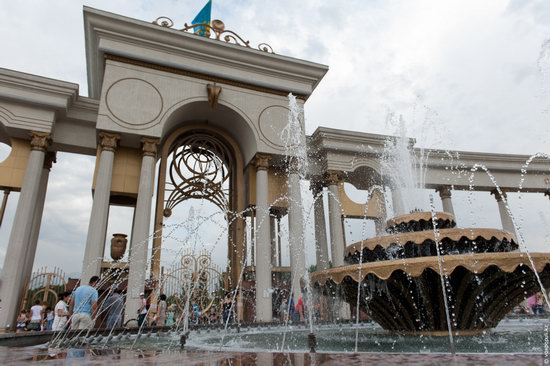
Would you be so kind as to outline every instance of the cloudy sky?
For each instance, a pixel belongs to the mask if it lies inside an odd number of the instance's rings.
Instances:
[[[385,120],[389,113],[403,116],[410,136],[419,138],[418,145],[438,148],[524,154],[549,151],[550,61],[543,44],[550,36],[550,2],[544,0],[420,1],[400,0],[324,1],[289,1],[213,0],[213,17],[223,19],[227,27],[255,43],[268,42],[277,53],[330,65],[330,71],[306,105],[306,121],[308,134],[320,126],[386,134],[395,133]],[[82,9],[84,4],[149,22],[162,15],[170,16],[180,26],[191,20],[206,1],[160,0],[151,1],[1,0],[0,20],[1,67],[78,83],[82,95],[87,95]],[[80,271],[91,204],[90,183],[94,166],[94,157],[59,154],[57,163],[52,170],[35,266],[61,266],[69,273]],[[547,251],[549,241],[550,201],[542,195],[511,195],[510,202],[515,214],[521,219],[529,248]],[[459,223],[464,226],[500,227],[496,201],[486,193],[475,193],[475,200],[468,200],[466,191],[454,195]],[[18,194],[12,194],[0,233],[0,264],[3,260]],[[129,232],[129,210],[116,209],[111,212],[109,233],[116,231]],[[350,223],[347,234],[350,241],[359,239],[362,230]]]

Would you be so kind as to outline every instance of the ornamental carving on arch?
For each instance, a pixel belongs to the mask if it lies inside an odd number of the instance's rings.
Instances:
[[[229,200],[231,188],[229,182],[231,167],[232,155],[229,149],[212,135],[205,133],[195,133],[181,137],[174,143],[169,154],[166,185],[167,198],[165,202],[164,216],[169,217],[176,206],[187,199],[205,199],[215,204],[225,213],[230,211]]]
[[[203,37],[238,45],[248,48],[252,48],[250,45],[250,41],[244,39],[232,30],[226,30],[224,22],[218,19],[214,19],[209,23],[189,24],[185,23],[183,28],[179,31],[190,33],[199,34]],[[160,16],[151,23],[166,28],[173,28],[175,24],[173,20],[165,16]],[[269,44],[262,42],[257,45],[256,49],[268,53],[274,54],[273,48]]]

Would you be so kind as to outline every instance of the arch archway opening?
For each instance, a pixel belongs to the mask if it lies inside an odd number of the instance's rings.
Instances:
[[[159,172],[156,221],[156,235],[153,246],[152,277],[159,278],[161,264],[171,271],[178,269],[180,258],[186,256],[207,258],[222,272],[220,280],[225,288],[232,287],[228,282],[236,284],[244,252],[242,211],[244,207],[242,156],[239,146],[229,135],[216,128],[202,124],[187,124],[174,131],[164,141]]]

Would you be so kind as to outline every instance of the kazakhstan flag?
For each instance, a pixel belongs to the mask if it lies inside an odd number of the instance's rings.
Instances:
[[[191,24],[207,24],[209,25],[211,21],[211,0],[209,0],[206,4],[200,11],[193,20]],[[207,35],[207,28],[203,26],[199,26],[201,27],[195,27],[194,29],[194,33],[203,36]]]

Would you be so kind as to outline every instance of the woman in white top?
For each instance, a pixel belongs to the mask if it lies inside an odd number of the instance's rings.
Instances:
[[[36,300],[34,306],[32,306],[30,310],[31,314],[31,318],[28,327],[29,330],[38,331],[42,330],[41,329],[42,318],[43,312],[43,308],[40,304],[40,300]]]
[[[63,330],[68,320],[69,313],[68,308],[68,303],[70,298],[71,292],[65,292],[58,295],[60,300],[59,300],[54,309],[55,314],[52,326],[52,331],[59,331]]]

